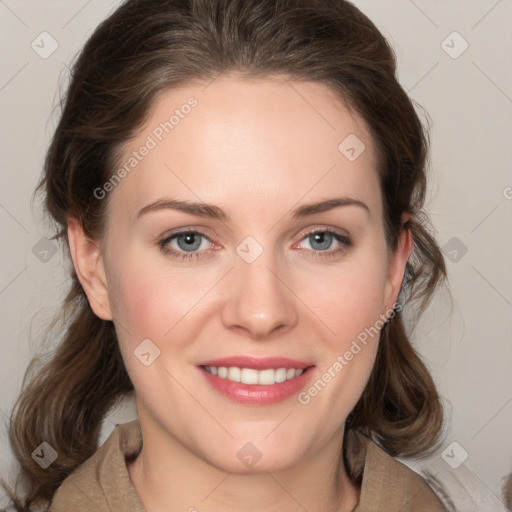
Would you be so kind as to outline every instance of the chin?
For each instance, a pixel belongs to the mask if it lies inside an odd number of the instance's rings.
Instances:
[[[271,443],[263,438],[251,442],[245,437],[243,441],[236,441],[230,440],[228,446],[224,445],[222,452],[198,454],[204,460],[210,464],[223,471],[238,474],[254,474],[271,472],[272,473],[286,470],[296,465],[300,462],[300,455],[304,450],[298,449],[291,452],[292,446],[281,443]]]
[[[228,460],[216,461],[211,461],[212,465],[225,472],[242,475],[250,475],[282,472],[291,468],[296,465],[298,461],[290,459],[285,462],[285,461],[278,456],[266,457],[262,453],[260,459],[255,458],[251,461],[246,455],[244,460],[242,461],[235,457]]]

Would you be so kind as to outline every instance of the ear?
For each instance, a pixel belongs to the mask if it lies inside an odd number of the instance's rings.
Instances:
[[[396,249],[391,255],[388,266],[388,271],[385,290],[384,304],[387,309],[392,309],[398,299],[404,275],[407,262],[412,250],[412,236],[411,231],[408,227],[404,227],[404,223],[411,219],[411,215],[409,212],[403,212],[401,220],[402,225]]]
[[[74,267],[79,280],[88,298],[89,303],[94,313],[100,318],[104,320],[112,320],[112,316],[109,302],[107,285],[102,253],[99,241],[94,241],[87,237],[79,220],[75,217],[70,216],[67,220],[68,227],[67,232],[70,251]]]

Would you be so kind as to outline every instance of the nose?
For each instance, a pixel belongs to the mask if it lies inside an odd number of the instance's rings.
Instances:
[[[285,273],[277,268],[272,258],[266,255],[266,250],[255,262],[247,263],[240,259],[236,264],[225,285],[228,290],[227,297],[222,310],[222,320],[227,329],[242,331],[247,335],[256,340],[264,340],[272,337],[274,333],[282,333],[291,328],[296,324],[298,316],[293,292],[289,289]]]

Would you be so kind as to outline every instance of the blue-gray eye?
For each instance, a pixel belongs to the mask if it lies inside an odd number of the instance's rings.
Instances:
[[[201,245],[202,239],[203,241],[204,236],[198,233],[192,232],[182,234],[178,234],[171,238],[175,238],[180,249],[187,251],[194,251],[198,249]]]
[[[332,244],[334,238],[332,234],[328,232],[316,232],[309,235],[310,244],[313,249],[324,250],[329,249]],[[313,241],[316,245],[317,243],[316,248],[313,244]]]

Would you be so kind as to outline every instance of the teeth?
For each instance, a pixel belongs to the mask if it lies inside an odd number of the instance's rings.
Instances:
[[[224,367],[204,366],[205,370],[215,376],[233,381],[251,385],[251,384],[270,385],[292,379],[302,374],[304,370],[300,369],[289,368],[267,369],[259,371],[254,369],[234,367]]]
[[[287,378],[287,372],[286,368],[280,368],[275,371],[275,381],[279,383],[280,382],[284,382]]]
[[[246,384],[257,384],[259,383],[259,379],[258,377],[260,372],[254,369],[242,368],[240,372],[240,382]]]
[[[229,367],[228,369],[227,378],[232,381],[236,382],[240,382],[241,380],[241,372],[240,368],[236,367]]]
[[[264,385],[270,385],[275,383],[275,370],[273,369],[269,369],[258,372],[258,383]]]

